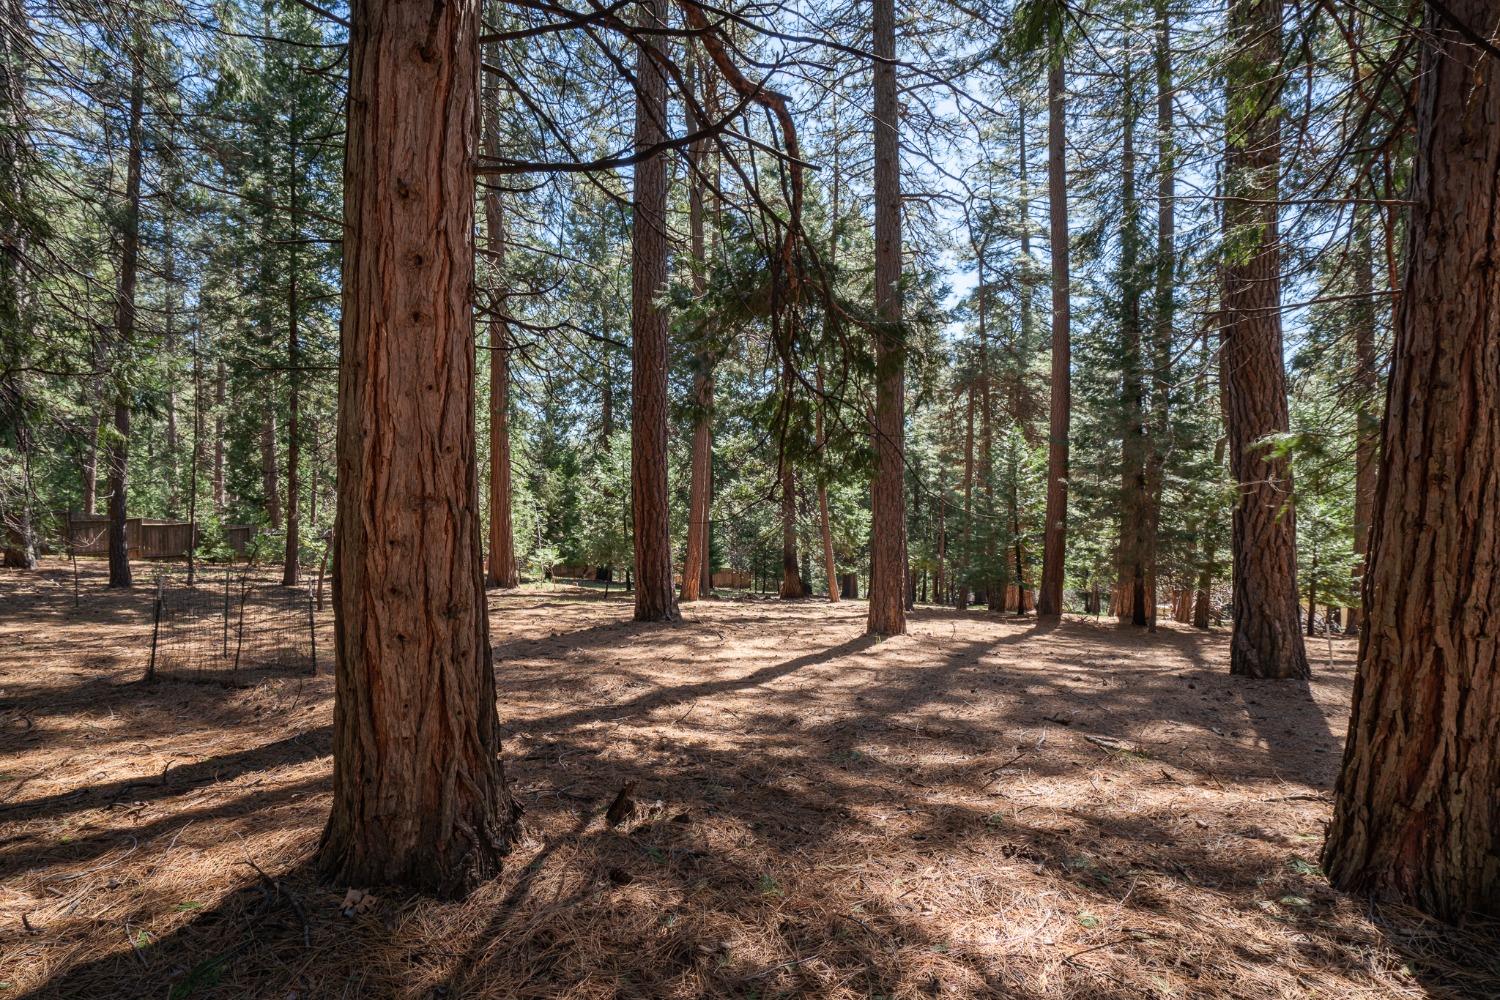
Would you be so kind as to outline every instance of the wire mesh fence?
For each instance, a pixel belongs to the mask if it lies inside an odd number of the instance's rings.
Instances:
[[[307,587],[284,586],[274,573],[249,567],[199,570],[190,578],[186,572],[162,571],[156,576],[150,653],[145,677],[149,680],[166,679],[221,683],[247,683],[266,673],[316,674],[317,662],[313,594]]]

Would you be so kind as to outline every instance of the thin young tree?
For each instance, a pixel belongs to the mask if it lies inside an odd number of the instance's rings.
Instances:
[[[1220,373],[1226,401],[1231,472],[1239,489],[1233,516],[1233,626],[1230,667],[1233,674],[1266,678],[1306,677],[1309,669],[1298,621],[1294,511],[1290,461],[1267,446],[1267,436],[1287,432],[1289,420],[1282,340],[1278,208],[1281,144],[1282,0],[1233,0],[1230,7],[1230,35],[1238,42],[1226,68],[1227,101],[1224,222],[1225,240],[1223,324]]]
[[[397,884],[456,898],[498,871],[516,828],[500,760],[496,695],[483,583],[475,440],[474,269],[474,179],[479,20],[476,0],[458,0],[436,7],[422,0],[354,0],[351,18],[338,443],[338,507],[335,585],[335,681],[333,806],[318,852],[318,867],[342,885]]]
[[[1399,303],[1364,597],[1366,612],[1348,738],[1322,863],[1334,883],[1342,888],[1400,900],[1444,919],[1457,919],[1471,912],[1500,914],[1500,811],[1495,804],[1500,775],[1500,530],[1500,289],[1495,282],[1500,237],[1500,60],[1491,41],[1500,35],[1500,8],[1489,0],[1451,0],[1443,9],[1427,6],[1417,117],[1416,157],[1403,289]]]
[[[876,393],[871,429],[876,456],[876,471],[872,485],[871,570],[867,632],[880,635],[899,635],[906,630],[906,538],[904,480],[904,387],[905,351],[902,330],[902,266],[899,140],[899,110],[895,58],[896,25],[894,0],[872,0],[873,55],[874,237],[874,299],[879,326],[876,331]]]

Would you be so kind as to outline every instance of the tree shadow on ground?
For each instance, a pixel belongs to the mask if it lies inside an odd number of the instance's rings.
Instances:
[[[795,997],[1246,998],[1378,995],[1424,989],[1432,996],[1487,996],[1500,986],[1500,962],[1481,946],[1486,927],[1444,935],[1406,913],[1369,921],[1363,905],[1331,891],[1312,864],[1324,807],[1303,797],[1327,789],[1318,767],[1289,768],[1280,750],[1229,733],[1248,725],[1236,682],[1214,673],[1212,645],[1177,647],[1175,637],[1114,643],[1100,629],[1071,621],[1045,631],[1026,621],[970,625],[914,616],[921,634],[879,642],[845,636],[844,620],[819,631],[817,608],[735,623],[740,607],[686,629],[596,622],[561,640],[597,659],[614,645],[639,654],[624,672],[652,683],[582,707],[573,663],[516,644],[499,665],[508,775],[527,812],[527,832],[501,876],[462,903],[438,903],[371,886],[380,901],[368,912],[342,916],[343,887],[322,883],[308,865],[327,807],[327,763],[282,740],[265,742],[191,773],[240,768],[206,801],[162,794],[156,804],[180,806],[134,827],[94,832],[75,855],[32,853],[21,865],[55,865],[85,899],[66,942],[113,939],[112,953],[58,966],[26,996],[324,997],[779,996]],[[201,909],[181,911],[183,889],[152,874],[190,842],[219,865]],[[762,644],[728,665],[665,644],[661,636],[756,629]],[[628,782],[635,784],[635,813],[615,828],[601,814]],[[22,956],[61,929],[0,942]],[[98,871],[103,853],[134,840],[135,854]],[[1281,688],[1255,688],[1274,716]],[[303,735],[323,747],[324,727]]]

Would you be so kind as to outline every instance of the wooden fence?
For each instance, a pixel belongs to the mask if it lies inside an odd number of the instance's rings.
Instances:
[[[198,532],[197,545],[193,545],[194,526],[187,521],[139,518],[127,518],[126,535],[128,553],[131,559],[173,559],[186,558],[190,547],[201,547],[203,541],[201,528]],[[63,550],[79,556],[108,556],[108,520],[106,516],[59,512],[55,515]],[[246,558],[257,530],[254,525],[224,525],[223,530],[226,544],[240,558]]]

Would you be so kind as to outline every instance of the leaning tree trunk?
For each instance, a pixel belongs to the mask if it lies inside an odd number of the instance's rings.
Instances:
[[[639,621],[673,621],[679,617],[672,572],[667,471],[668,435],[668,315],[658,302],[667,284],[668,243],[666,158],[661,153],[643,159],[634,166],[632,284],[632,507],[635,563],[635,619]],[[652,56],[661,44],[658,35],[638,35],[635,148],[647,148],[664,141],[667,111],[666,78],[661,64]],[[642,12],[646,25],[665,29],[668,9],[665,0],[647,0]]]
[[[501,767],[494,677],[483,586],[474,421],[473,176],[479,22],[475,0],[459,0],[435,7],[424,0],[357,0],[352,4],[344,213],[345,223],[338,443],[338,494],[335,590],[336,682],[332,811],[318,852],[319,868],[341,885],[398,884],[454,898],[496,873],[515,834],[515,816]]]
[[[1234,0],[1231,9],[1231,37],[1243,40],[1227,70],[1229,117],[1226,140],[1224,224],[1226,233],[1225,296],[1220,371],[1227,404],[1231,470],[1239,490],[1233,517],[1233,632],[1231,648],[1231,674],[1268,678],[1307,677],[1308,665],[1300,629],[1290,463],[1268,450],[1262,439],[1289,429],[1280,310],[1280,261],[1277,213],[1280,147],[1281,0]]]
[[[1500,82],[1495,79],[1496,61],[1429,8],[1417,114],[1416,161],[1402,298],[1398,310],[1364,601],[1366,611],[1349,733],[1322,865],[1341,888],[1402,900],[1446,920],[1472,912],[1500,914],[1500,728],[1500,431],[1500,181]],[[1491,0],[1450,0],[1451,15],[1485,39],[1500,32],[1500,11]]]
[[[888,636],[906,632],[905,592],[906,560],[904,477],[904,339],[902,331],[902,258],[900,201],[899,112],[895,63],[895,0],[872,0],[874,79],[874,297],[879,326],[876,332],[876,395],[872,426],[877,467],[872,485],[871,572],[867,632]]]
[[[507,303],[505,289],[506,236],[501,191],[487,190],[484,197],[486,246],[492,271],[496,276],[489,298],[489,422],[490,474],[488,484],[489,520],[489,544],[486,580],[489,585],[510,590],[520,585],[520,580],[515,548],[512,503],[512,465],[509,427],[510,365],[510,335],[506,318]],[[499,130],[500,108],[499,86],[492,83],[486,88],[482,130],[486,156],[496,159],[501,155]]]
[[[1065,151],[1065,114],[1064,71],[1061,52],[1053,52],[1048,74],[1049,120],[1048,143],[1048,178],[1050,217],[1051,295],[1052,302],[1049,449],[1043,552],[1043,570],[1037,605],[1038,618],[1054,619],[1062,615],[1064,592],[1071,408],[1069,248]]]
[[[124,217],[122,225],[121,258],[116,293],[116,366],[121,367],[134,338],[139,250],[139,234],[143,146],[142,121],[144,98],[144,73],[137,41],[132,56],[132,83],[129,107],[127,170]],[[114,432],[107,455],[109,476],[108,539],[109,586],[127,588],[133,584],[127,535],[129,451],[132,412],[123,373],[117,372],[113,406]]]

